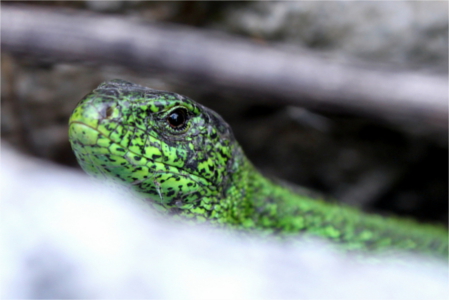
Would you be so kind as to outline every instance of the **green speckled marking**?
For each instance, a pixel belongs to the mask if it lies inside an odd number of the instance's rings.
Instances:
[[[333,204],[299,194],[264,177],[253,167],[234,138],[230,127],[218,114],[186,97],[174,93],[155,90],[120,80],[113,80],[102,84],[79,103],[71,116],[69,134],[71,145],[82,168],[93,176],[111,178],[126,183],[152,201],[160,205],[167,211],[200,221],[223,224],[243,229],[256,229],[281,235],[292,235],[302,232],[326,238],[342,244],[346,249],[377,250],[397,248],[447,256],[448,250],[447,229],[429,225],[420,225],[412,221],[365,214],[351,208]],[[188,119],[185,128],[173,129],[168,125],[167,116],[179,107],[186,110]]]

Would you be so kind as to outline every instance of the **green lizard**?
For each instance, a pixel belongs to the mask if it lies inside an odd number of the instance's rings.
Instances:
[[[448,235],[446,229],[438,226],[417,224],[413,221],[367,214],[352,208],[309,197],[305,194],[266,178],[252,165],[235,139],[229,125],[215,112],[184,96],[175,93],[155,90],[121,80],[113,80],[101,84],[78,104],[69,120],[69,138],[78,161],[86,172],[96,177],[104,177],[125,183],[144,196],[161,207],[163,211],[200,221],[247,230],[254,230],[288,236],[303,233],[326,238],[339,243],[347,250],[377,250],[400,249],[447,256],[448,250]]]

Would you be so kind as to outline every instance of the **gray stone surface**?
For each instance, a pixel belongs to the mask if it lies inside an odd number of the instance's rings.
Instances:
[[[385,64],[391,64],[396,67],[419,68],[425,70],[447,73],[448,55],[448,3],[444,1],[306,1],[269,2],[261,1],[238,6],[231,6],[225,16],[225,22],[217,23],[217,27],[270,41],[283,41],[299,45],[308,48],[325,51],[329,56],[342,60],[357,58],[363,60],[374,61]]]

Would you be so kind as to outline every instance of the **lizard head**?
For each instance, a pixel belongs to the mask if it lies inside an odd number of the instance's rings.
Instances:
[[[137,192],[166,207],[183,207],[191,205],[200,200],[217,197],[224,192],[234,165],[234,152],[240,149],[234,138],[229,125],[215,112],[184,96],[174,93],[152,89],[121,80],[112,80],[101,84],[89,94],[83,98],[75,109],[69,121],[69,140],[80,165],[87,173],[96,177],[112,179],[129,185]]]

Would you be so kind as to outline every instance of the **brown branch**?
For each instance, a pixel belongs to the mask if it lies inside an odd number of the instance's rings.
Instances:
[[[299,53],[283,49],[255,44],[243,39],[202,30],[170,25],[153,25],[134,22],[122,17],[113,17],[75,11],[63,12],[7,5],[2,5],[1,18],[1,43],[3,51],[62,62],[78,61],[120,65],[132,69],[142,71],[157,70],[167,72],[172,76],[189,83],[201,83],[222,89],[231,89],[274,100],[314,108],[331,108],[365,114],[409,126],[423,127],[443,135],[447,135],[448,105],[448,87],[447,78],[410,72],[390,72],[333,63],[313,54]]]

